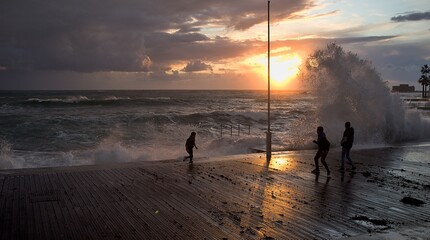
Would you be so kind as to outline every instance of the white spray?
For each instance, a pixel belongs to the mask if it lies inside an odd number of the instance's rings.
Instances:
[[[350,52],[346,52],[339,46],[333,43],[328,45],[326,49],[315,51],[307,60],[301,76],[314,90],[317,108],[315,118],[313,122],[314,126],[319,125],[324,126],[329,137],[333,139],[340,138],[344,129],[344,122],[350,121],[356,132],[356,142],[365,144],[397,142],[424,138],[430,136],[430,123],[420,117],[419,113],[412,111],[407,111],[401,99],[396,95],[391,94],[381,77],[369,61],[360,59],[357,55]]]

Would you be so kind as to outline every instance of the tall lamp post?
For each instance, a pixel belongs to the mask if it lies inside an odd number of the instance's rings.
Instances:
[[[266,135],[266,156],[267,160],[270,160],[271,156],[271,140],[270,121],[270,0],[268,2],[268,122],[267,120],[268,123]]]

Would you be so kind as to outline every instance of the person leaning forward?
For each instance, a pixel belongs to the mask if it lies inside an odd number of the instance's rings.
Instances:
[[[317,174],[319,174],[319,160],[321,157],[321,161],[327,172],[327,176],[330,176],[330,171],[327,164],[325,160],[330,148],[330,142],[328,141],[324,132],[324,128],[320,125],[317,129],[317,133],[318,137],[316,141],[315,139],[313,142],[318,145],[318,150],[314,158],[315,164],[315,168],[312,172],[312,173]]]
[[[185,143],[186,150],[189,155],[182,160],[185,161],[186,159],[190,159],[189,162],[192,163],[193,161],[193,148],[196,147],[194,148],[198,149],[195,143],[196,132],[192,132],[190,136],[186,141],[186,145]]]

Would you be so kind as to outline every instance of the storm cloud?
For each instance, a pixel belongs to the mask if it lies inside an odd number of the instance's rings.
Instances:
[[[209,64],[207,64],[200,60],[196,60],[198,61],[192,61],[187,64],[182,70],[182,71],[187,72],[194,72],[210,70],[212,73],[213,69]]]
[[[240,84],[224,79],[248,80],[244,87],[254,88],[265,87],[258,72],[253,57],[264,57],[267,51],[266,28],[261,24],[267,22],[267,1],[255,0],[240,1],[222,0],[156,0],[77,0],[73,1],[59,0],[31,1],[0,1],[0,89],[94,89],[181,88],[214,86],[224,89],[233,86],[240,89]],[[272,1],[270,11],[272,27],[272,56],[298,54],[304,58],[312,51],[334,41],[372,60],[386,72],[389,80],[397,80],[400,75],[392,71],[403,71],[407,65],[420,66],[429,59],[427,44],[428,26],[423,22],[410,23],[410,28],[396,31],[397,22],[429,20],[429,12],[407,12],[398,16],[394,13],[385,14],[394,18],[370,24],[350,24],[342,27],[340,21],[346,13],[349,20],[349,9],[343,9],[343,4],[323,5],[313,0],[293,0],[289,1]],[[415,26],[425,27],[425,33]],[[402,49],[405,39],[408,49]],[[410,75],[409,79],[415,80],[415,75]],[[193,80],[199,83],[189,85]],[[321,23],[329,23],[320,28]]]
[[[414,21],[426,20],[430,20],[430,12],[416,12],[418,13],[413,13],[402,15],[396,16],[391,18],[391,21],[397,22]]]
[[[88,0],[67,1],[63,0],[31,1],[16,0],[18,1],[1,1],[0,6],[0,66],[8,70],[35,70],[89,72],[118,71],[131,72],[147,72],[168,69],[168,65],[177,61],[187,62],[196,59],[219,59],[242,51],[242,43],[223,39],[212,39],[201,29],[208,25],[237,30],[245,30],[266,20],[267,14],[266,2],[257,0],[245,1],[215,0],[200,1],[178,0],[174,1],[166,0],[119,1],[113,0],[102,1]],[[293,0],[281,4],[272,10],[272,21],[280,20],[296,12],[310,7],[312,3],[308,0]],[[220,53],[228,53],[222,57]]]

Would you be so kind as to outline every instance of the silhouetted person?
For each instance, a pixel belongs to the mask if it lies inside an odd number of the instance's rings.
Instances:
[[[345,130],[343,134],[343,137],[341,141],[342,150],[341,159],[341,166],[340,171],[344,171],[344,167],[345,159],[346,158],[351,166],[351,170],[355,170],[356,168],[353,163],[350,157],[350,151],[352,147],[354,139],[354,130],[351,126],[350,122],[346,122],[345,125]]]
[[[330,171],[326,162],[325,159],[329,151],[330,146],[330,142],[327,139],[322,126],[319,126],[317,129],[318,138],[319,139],[312,141],[318,145],[318,150],[314,158],[315,164],[315,168],[312,172],[312,173],[319,174],[319,158],[321,158],[321,161],[327,172],[327,176],[330,176]]]
[[[195,143],[196,132],[192,132],[190,136],[187,140],[185,145],[187,153],[190,155],[186,157],[182,160],[184,161],[188,158],[190,159],[190,163],[194,162],[193,161],[193,148],[196,147],[194,148],[198,149]]]

